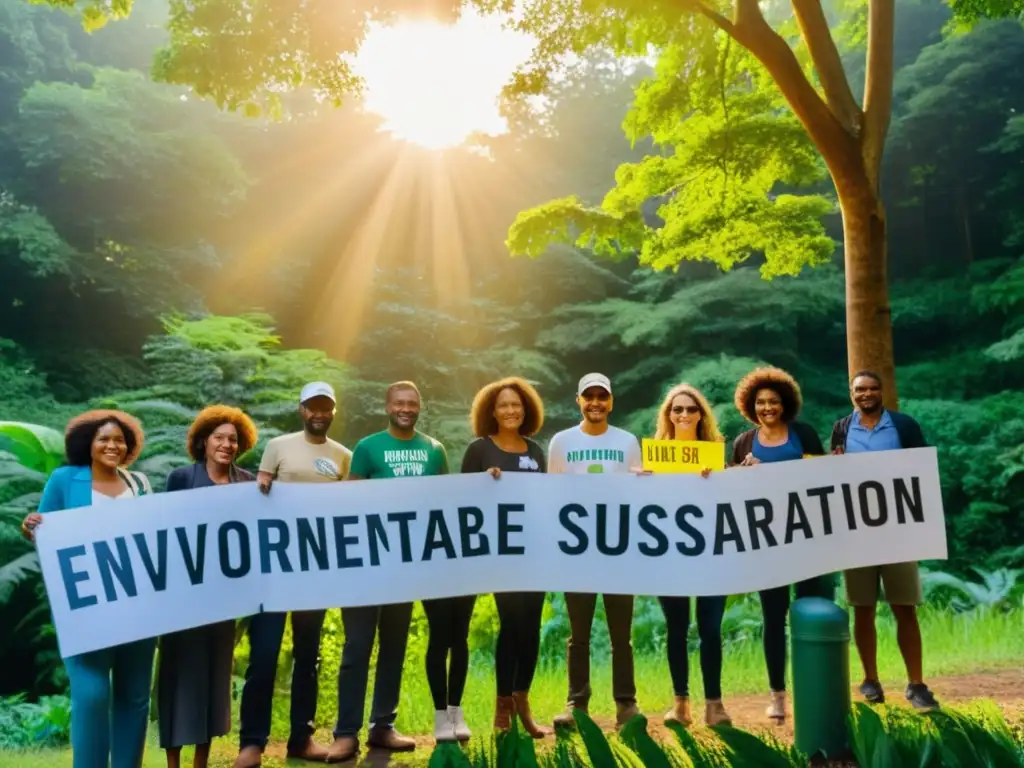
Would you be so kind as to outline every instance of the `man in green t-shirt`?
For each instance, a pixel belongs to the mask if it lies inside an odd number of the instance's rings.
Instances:
[[[398,733],[393,726],[397,713],[404,660],[413,607],[412,603],[344,608],[341,612],[345,638],[338,678],[338,717],[329,758],[331,762],[349,760],[358,753],[358,732],[362,726],[370,659],[375,637],[379,633],[379,647],[368,741],[369,746],[397,751],[415,750],[415,741]],[[416,430],[421,404],[421,396],[414,382],[402,381],[389,386],[386,396],[387,429],[359,440],[352,454],[348,480],[384,479],[449,474],[446,450],[440,442]]]

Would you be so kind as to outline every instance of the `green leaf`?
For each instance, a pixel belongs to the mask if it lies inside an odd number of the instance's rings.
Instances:
[[[620,737],[623,743],[636,754],[647,768],[670,768],[671,764],[667,756],[649,734],[647,730],[648,719],[642,715],[637,715],[625,724],[620,732]]]
[[[786,753],[778,751],[748,732],[731,726],[714,726],[710,729],[726,744],[729,764],[735,768],[794,768],[794,764]]]
[[[8,421],[0,423],[0,450],[6,451],[14,455],[20,463],[33,470],[48,474],[61,465],[64,458],[64,439],[62,434],[51,428],[34,424]]]
[[[0,567],[0,605],[5,604],[10,598],[17,586],[34,575],[41,573],[41,567],[36,553],[32,551],[23,554]]]
[[[617,763],[612,750],[602,731],[596,724],[583,710],[573,709],[573,715],[577,728],[586,750],[593,768],[617,768]]]

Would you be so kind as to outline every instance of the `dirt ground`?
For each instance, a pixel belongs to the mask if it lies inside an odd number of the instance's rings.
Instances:
[[[941,705],[963,704],[978,699],[990,699],[997,702],[1010,722],[1019,722],[1024,716],[1024,666],[1020,669],[1008,669],[957,676],[937,677],[926,681]],[[724,702],[735,726],[754,733],[767,730],[788,741],[793,740],[793,723],[791,714],[783,724],[777,725],[767,719],[764,713],[768,702],[766,696],[747,695],[731,697]],[[412,760],[403,759],[403,755],[392,755],[375,751],[362,752],[359,758],[342,765],[372,768],[412,768],[423,765],[423,755],[428,754],[435,747],[430,735],[415,736],[417,743],[416,758]],[[883,680],[887,703],[910,707],[904,696],[905,681]],[[663,711],[647,712],[650,734],[657,740],[674,740],[674,736],[661,722]],[[268,745],[266,756],[285,760],[285,748],[283,744]],[[614,721],[598,717],[597,722],[608,733],[614,732]],[[829,768],[855,767],[857,763],[831,762]],[[854,684],[851,692],[854,703],[862,699]],[[695,709],[694,715],[700,720],[703,713]],[[325,741],[329,741],[328,734],[324,734]]]

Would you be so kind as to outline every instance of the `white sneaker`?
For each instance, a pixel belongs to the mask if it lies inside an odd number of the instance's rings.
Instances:
[[[451,742],[456,740],[455,729],[449,715],[449,710],[435,711],[434,737],[436,742]]]
[[[453,726],[456,737],[459,741],[468,741],[472,734],[465,721],[464,716],[461,706],[449,706],[447,712],[449,718]]]

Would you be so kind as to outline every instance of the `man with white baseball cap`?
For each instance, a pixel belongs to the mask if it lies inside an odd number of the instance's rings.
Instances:
[[[350,450],[326,436],[336,412],[336,395],[330,384],[318,380],[305,385],[300,392],[298,410],[304,430],[274,438],[268,442],[261,460],[257,480],[260,491],[268,495],[275,481],[305,483],[343,481],[348,475],[352,454]],[[252,617],[249,629],[251,649],[240,705],[240,752],[233,768],[255,768],[261,765],[262,754],[270,735],[273,693],[278,660],[287,613],[261,613]],[[287,751],[289,757],[324,763],[329,755],[327,747],[314,741],[312,735],[318,697],[318,671],[321,634],[325,610],[291,612],[294,663],[292,676],[290,730]]]
[[[548,472],[577,474],[626,473],[643,462],[638,438],[629,432],[609,424],[608,415],[613,409],[612,385],[608,377],[597,372],[584,375],[578,383],[577,400],[582,416],[582,423],[558,433],[551,439],[548,449]],[[574,727],[573,708],[587,711],[591,694],[590,679],[590,639],[597,594],[565,593],[565,600],[571,628],[568,649],[569,696],[567,709],[553,719],[556,727]],[[631,637],[634,597],[629,595],[602,595],[612,648],[613,696],[616,702],[617,723],[622,726],[638,713]]]

